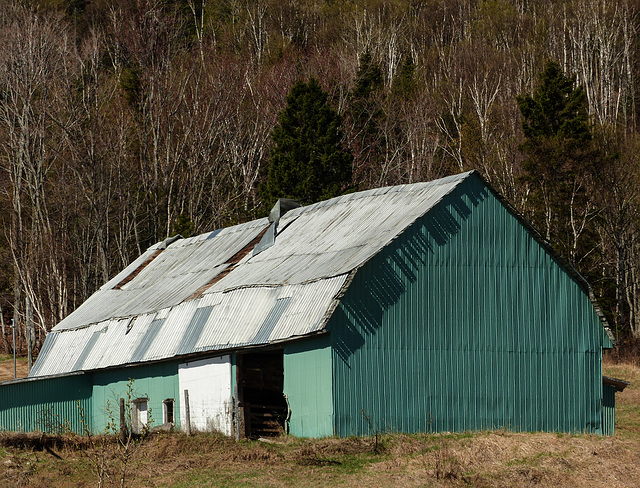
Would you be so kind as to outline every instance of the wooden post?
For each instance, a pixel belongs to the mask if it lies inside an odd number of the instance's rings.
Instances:
[[[243,438],[250,438],[252,431],[252,418],[251,405],[247,403],[244,403],[242,409],[242,417],[243,423],[242,428]]]
[[[187,435],[191,435],[190,415],[189,398],[189,394],[188,389],[185,389],[184,392],[185,414],[185,430]]]
[[[237,439],[243,439],[247,437],[247,433],[245,421],[246,419],[244,399],[244,374],[243,376],[244,369],[243,365],[244,361],[243,355],[239,354],[236,357],[236,398],[237,412],[236,419],[237,431],[236,435]]]
[[[120,429],[120,437],[122,444],[126,443],[127,437],[126,413],[125,410],[125,399],[120,397],[119,402],[119,407]]]

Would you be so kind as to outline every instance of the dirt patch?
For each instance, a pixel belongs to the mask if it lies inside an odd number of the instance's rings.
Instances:
[[[23,450],[40,451],[47,449],[82,449],[87,447],[86,438],[78,436],[62,435],[53,435],[41,433],[18,433],[0,432],[0,447],[11,448]]]

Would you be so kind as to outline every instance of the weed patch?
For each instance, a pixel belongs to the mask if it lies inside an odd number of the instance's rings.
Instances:
[[[617,396],[616,437],[549,433],[515,433],[504,430],[474,433],[432,434],[396,434],[380,433],[367,437],[301,439],[285,436],[264,441],[237,441],[219,434],[199,433],[189,436],[179,433],[153,433],[141,438],[129,460],[124,485],[131,488],[154,487],[190,488],[199,487],[309,487],[342,486],[347,488],[391,485],[395,488],[472,486],[483,488],[523,486],[622,487],[640,487],[640,392],[640,368],[632,365],[606,365],[605,374],[630,381],[631,385]],[[0,487],[35,487],[58,488],[73,486],[80,488],[97,486],[96,465],[91,446],[99,443],[106,469],[102,481],[104,487],[121,486],[120,462],[122,453],[117,436],[46,435],[2,432],[0,436]]]

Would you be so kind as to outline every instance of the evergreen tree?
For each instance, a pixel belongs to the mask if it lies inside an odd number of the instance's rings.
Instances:
[[[405,59],[394,78],[391,88],[391,92],[394,98],[404,100],[410,100],[416,91],[415,68],[412,57],[410,55],[405,57]]]
[[[592,143],[586,96],[582,87],[575,84],[575,77],[566,76],[557,63],[549,61],[540,76],[540,85],[532,96],[526,95],[516,97],[523,119],[523,131],[526,139],[520,147],[527,157],[523,164],[524,180],[529,186],[532,206],[532,216],[535,223],[546,232],[546,237],[574,263],[577,253],[578,237],[584,237],[589,229],[583,224],[586,220],[588,179],[593,167],[600,159]],[[582,219],[581,226],[576,227],[577,218]]]
[[[367,50],[360,58],[360,62],[353,89],[350,94],[349,105],[349,111],[353,120],[360,147],[363,148],[369,163],[372,163],[371,159],[376,157],[379,147],[380,126],[384,116],[384,111],[382,107],[383,95],[382,91],[383,85],[382,72],[378,64],[374,63],[370,54]]]
[[[308,83],[300,82],[296,83],[287,97],[287,106],[279,115],[279,122],[272,132],[273,147],[270,158],[266,183],[261,189],[262,199],[266,209],[270,209],[278,198],[290,198],[308,204],[340,195],[351,184],[352,158],[351,153],[341,147],[342,134],[340,129],[341,119],[339,115],[328,103],[327,95],[313,77]]]
[[[540,77],[541,84],[532,96],[526,95],[517,97],[520,110],[524,118],[523,125],[523,131],[528,140],[524,147],[527,152],[531,151],[533,142],[544,138],[572,144],[581,144],[592,139],[589,127],[587,100],[582,86],[575,86],[575,76],[571,77],[566,76],[556,62],[548,61]]]
[[[377,186],[386,144],[385,135],[382,129],[385,122],[385,113],[383,109],[385,98],[382,72],[378,64],[373,61],[370,52],[366,51],[361,55],[354,85],[349,97],[348,115],[353,136],[351,143],[356,160],[354,164],[355,169],[354,180],[366,187]]]
[[[352,94],[352,98],[359,100],[368,100],[372,95],[374,93],[382,88],[383,84],[382,72],[378,64],[374,63],[370,52],[366,51],[360,57],[358,70],[356,76],[355,85]]]

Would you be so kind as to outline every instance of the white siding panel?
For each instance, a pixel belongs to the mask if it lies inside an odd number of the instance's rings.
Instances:
[[[217,431],[228,435],[232,434],[231,366],[230,356],[226,355],[219,357],[206,359],[180,364],[178,369],[180,393],[180,423],[182,430],[186,429],[186,409],[184,391],[189,390],[189,400],[191,428],[201,431]]]

